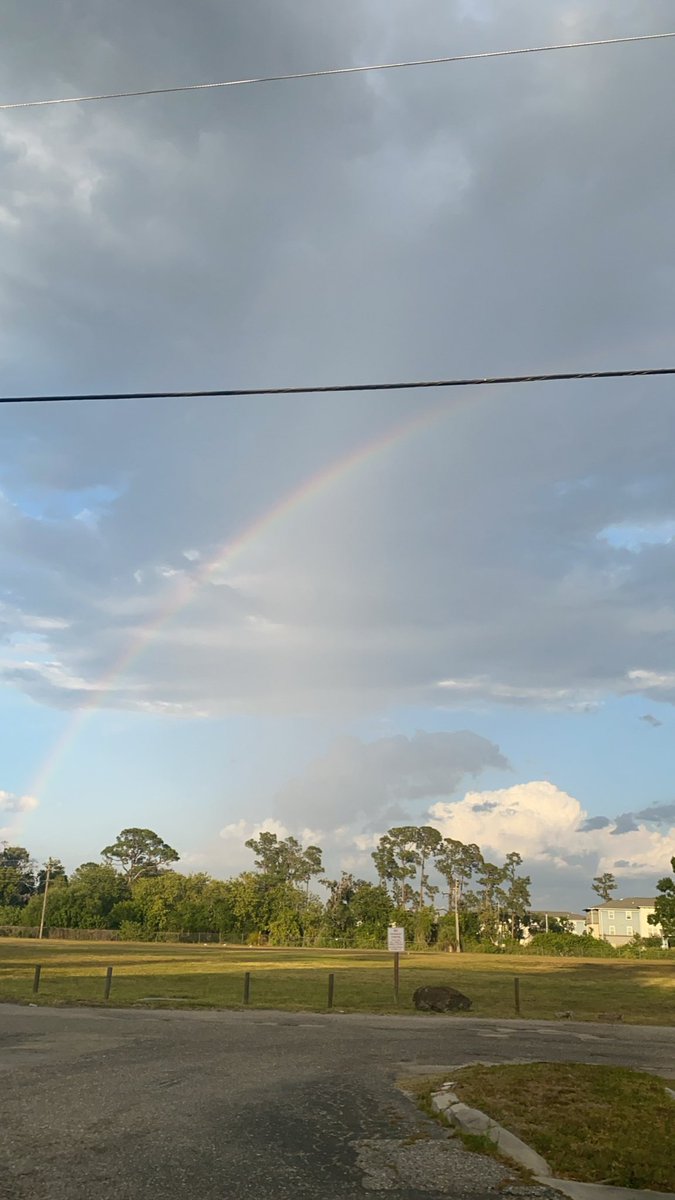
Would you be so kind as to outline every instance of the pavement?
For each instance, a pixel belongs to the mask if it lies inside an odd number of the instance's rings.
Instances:
[[[424,1117],[394,1084],[400,1076],[449,1071],[466,1062],[568,1060],[629,1065],[675,1078],[675,1028],[490,1020],[474,1018],[296,1014],[267,1011],[203,1012],[0,1006],[0,1197],[4,1200],[175,1200],[179,1197],[210,1200],[350,1200],[386,1192],[395,1200],[477,1200],[501,1194],[548,1197],[546,1189],[532,1189],[494,1160],[472,1155],[436,1123]]]

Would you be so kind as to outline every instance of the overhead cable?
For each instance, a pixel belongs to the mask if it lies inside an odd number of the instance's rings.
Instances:
[[[543,45],[410,60],[324,69],[217,81],[76,96],[0,103],[0,111],[92,102],[238,87],[260,84],[336,76],[352,75],[371,72],[437,65],[575,49],[657,41],[675,38],[674,32],[667,32]]]
[[[503,376],[453,378],[426,380],[319,385],[282,386],[243,388],[194,389],[119,392],[48,394],[0,396],[0,404],[43,403],[57,403],[85,401],[117,401],[192,398],[231,398],[265,396],[283,396],[313,394],[381,392],[426,389],[445,389],[516,384],[664,376],[675,376],[675,367],[546,373]]]

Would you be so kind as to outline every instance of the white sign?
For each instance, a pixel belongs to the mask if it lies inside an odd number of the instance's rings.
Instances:
[[[396,953],[405,952],[405,928],[393,926],[388,928],[387,933],[388,951]]]

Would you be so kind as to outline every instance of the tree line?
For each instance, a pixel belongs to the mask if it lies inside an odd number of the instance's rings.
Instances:
[[[518,872],[524,860],[515,850],[501,864],[488,861],[476,844],[445,838],[431,826],[399,826],[382,835],[372,855],[378,883],[344,872],[336,880],[324,876],[322,848],[266,831],[244,843],[254,856],[253,868],[223,881],[202,873],[183,874],[173,868],[180,855],[151,829],[128,828],[101,851],[101,862],[84,862],[68,876],[59,859],[52,858],[39,867],[24,846],[0,845],[0,927],[39,927],[42,921],[53,929],[110,929],[129,939],[153,939],[169,933],[192,935],[209,932],[225,942],[257,944],[378,948],[386,945],[386,929],[393,924],[405,927],[409,944],[423,947],[436,943],[448,949],[489,948],[518,943],[527,927],[532,934],[543,930],[542,917],[531,911],[530,876]],[[675,882],[664,878],[658,885],[664,932],[675,937]],[[597,894],[609,899],[617,883],[606,874],[592,881]],[[569,933],[566,921],[547,918],[549,932]]]

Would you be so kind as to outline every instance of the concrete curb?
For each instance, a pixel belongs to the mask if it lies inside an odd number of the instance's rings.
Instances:
[[[551,1177],[551,1169],[544,1159],[520,1139],[483,1113],[460,1102],[456,1094],[446,1089],[431,1095],[431,1105],[436,1112],[442,1113],[454,1124],[467,1133],[488,1136],[502,1153],[535,1175],[541,1177]]]
[[[452,1084],[446,1084],[442,1090],[431,1095],[431,1107],[438,1113],[467,1133],[487,1136],[504,1155],[532,1173],[537,1183],[554,1189],[575,1200],[675,1200],[675,1193],[665,1193],[644,1189],[633,1189],[554,1178],[548,1164],[538,1153],[481,1111],[463,1104],[451,1089]],[[675,1098],[672,1089],[666,1090]]]
[[[560,1179],[549,1176],[535,1178],[538,1183],[554,1188],[574,1200],[675,1200],[675,1193],[665,1193],[644,1189],[636,1189],[617,1187],[601,1184],[583,1183],[566,1179]]]

